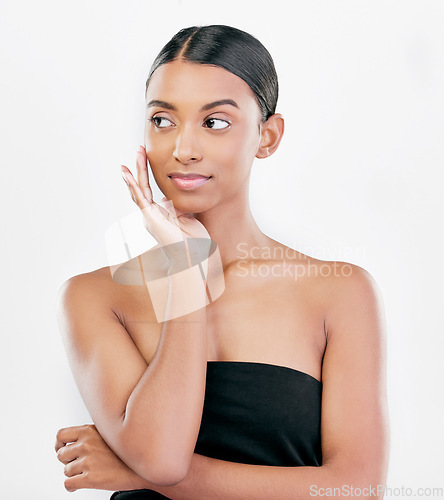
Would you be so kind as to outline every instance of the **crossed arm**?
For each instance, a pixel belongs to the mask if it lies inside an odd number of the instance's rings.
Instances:
[[[215,459],[197,454],[193,455],[188,474],[185,479],[175,485],[163,486],[152,483],[138,475],[118,458],[103,441],[94,426],[81,426],[60,430],[59,439],[64,439],[63,434],[71,433],[71,437],[78,445],[77,456],[83,456],[82,472],[77,474],[76,467],[77,459],[73,460],[65,450],[62,440],[56,447],[60,446],[59,459],[66,464],[64,473],[68,476],[64,483],[68,492],[83,488],[123,491],[145,489],[154,490],[173,500],[191,500],[210,498],[216,500],[267,500],[271,498],[278,498],[284,500],[306,499],[317,495],[326,497],[329,491],[342,491],[347,498],[383,498],[384,481],[359,479],[348,466],[341,474],[337,468],[324,464],[320,467],[287,467],[261,466],[229,462]],[[335,497],[340,497],[340,493],[335,493]]]
[[[305,499],[335,491],[335,496],[353,498],[382,498],[388,463],[388,426],[385,371],[385,330],[383,309],[378,289],[369,273],[354,265],[351,276],[341,276],[334,283],[334,293],[326,308],[325,321],[328,340],[323,362],[322,380],[323,384],[321,428],[323,463],[321,467],[273,467],[234,463],[193,454],[186,475],[178,481],[161,484],[150,482],[147,475],[136,473],[118,458],[104,442],[100,443],[99,434],[89,426],[89,431],[80,436],[77,430],[69,437],[69,428],[58,432],[58,458],[66,464],[65,473],[69,476],[64,485],[67,489],[90,488],[117,490],[152,489],[172,499],[212,498],[217,499]],[[87,473],[79,473],[79,457],[90,463]],[[81,449],[88,441],[90,445],[90,452]]]

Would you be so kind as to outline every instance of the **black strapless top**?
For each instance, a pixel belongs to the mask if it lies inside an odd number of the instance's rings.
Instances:
[[[222,460],[247,464],[277,466],[320,466],[322,462],[320,431],[322,383],[310,375],[288,367],[258,362],[228,361],[208,361],[205,397],[201,424],[195,448],[195,453]],[[110,500],[132,500],[163,499],[168,498],[152,490],[144,489],[130,491],[114,492]]]

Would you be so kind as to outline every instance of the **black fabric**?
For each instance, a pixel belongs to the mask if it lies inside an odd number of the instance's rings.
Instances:
[[[234,462],[259,465],[280,466],[318,466],[322,465],[321,440],[320,434],[322,383],[308,374],[286,367],[264,363],[232,361],[208,361],[207,368],[206,391],[201,425],[195,449],[195,453],[218,459]],[[168,498],[152,490],[136,490],[125,492],[115,492],[110,500],[142,500]]]

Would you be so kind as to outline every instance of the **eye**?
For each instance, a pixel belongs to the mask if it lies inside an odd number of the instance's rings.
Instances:
[[[203,123],[207,124],[207,128],[213,129],[216,130],[220,130],[228,128],[231,124],[230,122],[217,118],[209,118]]]
[[[157,116],[153,116],[149,121],[153,123],[157,128],[167,128],[172,125],[172,122],[166,118],[165,117]]]

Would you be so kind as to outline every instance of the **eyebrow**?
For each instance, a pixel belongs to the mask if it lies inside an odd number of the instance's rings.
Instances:
[[[239,109],[239,107],[235,101],[231,99],[220,99],[222,100],[215,101],[204,105],[199,111],[206,111],[215,107],[223,105],[230,105],[235,107]],[[156,106],[165,108],[173,111],[177,111],[177,107],[172,104],[165,101],[159,100],[150,100],[146,107],[151,107]]]

